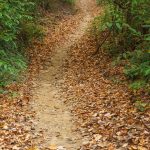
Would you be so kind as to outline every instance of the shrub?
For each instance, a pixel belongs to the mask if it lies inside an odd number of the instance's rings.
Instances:
[[[39,32],[33,23],[34,14],[33,13],[35,9],[35,3],[29,0],[1,0],[0,3],[0,77],[1,81],[0,82],[0,86],[3,86],[7,84],[16,80],[19,74],[22,70],[26,68],[26,62],[24,58],[22,49],[20,45],[24,44],[25,46],[25,37],[27,41],[35,36]]]
[[[39,0],[33,0],[36,5],[41,7],[46,10],[49,10],[51,7],[51,0],[41,0],[43,1]]]
[[[123,53],[130,50],[135,50],[139,44],[143,43],[144,40],[150,40],[149,31],[150,27],[149,16],[149,10],[148,8],[150,4],[150,1],[146,0],[134,0],[136,1],[129,0],[125,1],[123,0],[119,1],[117,0],[108,0],[104,1],[102,0],[98,0],[98,3],[106,4],[104,5],[107,6],[105,10],[105,14],[102,18],[103,25],[102,26],[102,30],[110,30],[112,37],[110,41],[112,47],[119,50],[116,52],[121,52]]]
[[[0,77],[1,81],[0,84],[0,88],[1,86],[4,87],[6,85],[16,81],[18,77],[22,70],[23,71],[26,67],[26,62],[24,58],[21,54],[16,51],[15,53],[14,51],[12,52],[8,51],[0,50]]]
[[[147,87],[147,89],[148,89],[150,81],[150,53],[148,52],[143,51],[139,50],[136,51],[131,53],[130,52],[129,60],[130,64],[126,66],[125,71],[124,71],[126,76],[133,81],[133,82],[130,87],[137,90],[143,87]]]
[[[66,2],[70,4],[74,4],[75,2],[75,0],[63,0]]]
[[[18,35],[18,37],[20,37],[18,41],[19,42],[19,46],[22,47],[29,45],[31,41],[35,38],[37,39],[40,38],[40,39],[42,38],[44,34],[42,33],[44,33],[42,28],[43,27],[37,24],[35,26],[35,22],[29,22],[27,23],[21,23],[21,27],[20,32]]]
[[[149,83],[150,77],[150,54],[148,51],[150,47],[150,28],[149,11],[150,1],[148,0],[97,0],[98,5],[99,4],[103,4],[104,6],[104,14],[103,16],[99,18],[99,24],[97,24],[97,33],[100,34],[100,32],[106,32],[110,33],[106,35],[105,45],[100,43],[98,49],[96,50],[99,50],[101,46],[105,46],[109,52],[113,55],[118,56],[122,55],[122,56],[127,53],[130,54],[128,58],[129,63],[130,64],[126,66],[125,71],[126,76],[133,81],[138,80],[140,81],[136,82],[131,86],[134,87],[139,87],[145,85],[146,85],[147,88]]]

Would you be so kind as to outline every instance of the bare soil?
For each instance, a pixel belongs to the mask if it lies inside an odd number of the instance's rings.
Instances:
[[[75,118],[71,112],[71,106],[67,106],[64,102],[65,100],[62,95],[62,86],[64,82],[63,78],[64,70],[63,65],[65,60],[68,56],[67,54],[71,47],[73,45],[79,41],[82,36],[86,33],[86,29],[88,28],[94,17],[93,10],[96,6],[95,2],[91,0],[81,0],[76,3],[79,12],[75,15],[80,20],[73,20],[78,22],[75,28],[72,28],[68,34],[66,32],[67,36],[63,42],[58,42],[55,46],[51,57],[50,64],[47,68],[40,73],[38,78],[34,82],[36,86],[33,92],[33,100],[31,105],[36,114],[36,119],[35,117],[36,124],[35,131],[38,133],[44,131],[44,141],[39,141],[39,145],[52,148],[62,147],[68,150],[77,150],[81,145],[83,141],[81,136],[78,132],[74,122]],[[73,22],[68,24],[75,24]],[[46,38],[51,38],[50,36]]]

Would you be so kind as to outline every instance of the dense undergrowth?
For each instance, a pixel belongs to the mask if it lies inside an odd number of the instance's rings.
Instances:
[[[44,1],[36,0],[0,0],[0,87],[4,87],[9,84],[16,81],[21,73],[22,72],[26,69],[28,62],[28,61],[25,55],[26,53],[25,48],[30,44],[33,39],[37,38],[41,38],[43,35],[42,27],[40,26],[39,21],[40,14],[42,13],[41,10],[47,11],[52,9],[54,2],[55,1],[49,0],[42,0]],[[72,4],[74,3],[74,0],[63,0],[62,3],[66,2]]]
[[[104,5],[104,10],[103,15],[96,18],[95,21],[94,27],[98,44],[96,54],[102,47],[108,51],[114,59],[126,61],[124,72],[126,76],[129,80],[131,84],[130,85],[131,89],[138,90],[143,89],[149,92],[150,88],[150,50],[150,27],[149,12],[150,0],[126,0],[128,1],[122,0],[97,0],[97,4]],[[104,33],[105,36],[102,42],[98,40],[101,35],[100,33]]]

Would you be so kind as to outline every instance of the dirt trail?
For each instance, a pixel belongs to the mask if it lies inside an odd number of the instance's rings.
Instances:
[[[36,128],[36,132],[45,131],[45,135],[44,133],[45,138],[44,142],[41,143],[40,146],[48,146],[53,145],[54,147],[61,146],[60,149],[63,147],[67,149],[68,150],[77,150],[80,146],[82,142],[82,137],[76,132],[74,123],[73,122],[74,119],[73,114],[71,114],[69,106],[65,105],[63,97],[61,95],[61,84],[63,84],[63,63],[64,61],[67,57],[67,53],[70,49],[73,44],[77,43],[80,38],[84,35],[86,30],[90,23],[93,18],[92,11],[91,12],[92,7],[96,4],[91,0],[80,0],[77,5],[78,5],[80,11],[80,15],[84,15],[83,16],[78,25],[76,29],[73,29],[73,30],[68,36],[67,40],[62,44],[58,43],[55,47],[55,55],[54,53],[51,59],[51,66],[46,70],[41,72],[38,79],[36,79],[35,84],[38,86],[34,89],[33,94],[33,101],[32,105],[33,109],[36,113],[36,121],[37,123]]]

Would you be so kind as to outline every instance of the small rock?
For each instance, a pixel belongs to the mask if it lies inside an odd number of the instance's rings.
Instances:
[[[11,149],[15,150],[19,150],[20,148],[16,146],[12,146],[14,147]]]
[[[85,141],[81,144],[86,145],[87,145],[91,142],[88,141]]]
[[[125,145],[124,143],[122,147],[127,147],[128,145],[128,143],[125,143]]]
[[[98,113],[96,113],[92,116],[95,117],[99,116],[98,115]]]
[[[58,150],[65,150],[67,149],[62,146],[58,146],[57,149]]]
[[[111,118],[112,115],[109,113],[107,113],[103,116],[110,118]]]
[[[96,141],[99,141],[102,137],[102,135],[96,134],[95,133],[94,137]]]
[[[7,125],[4,125],[3,128],[4,130],[8,130],[9,129]]]

